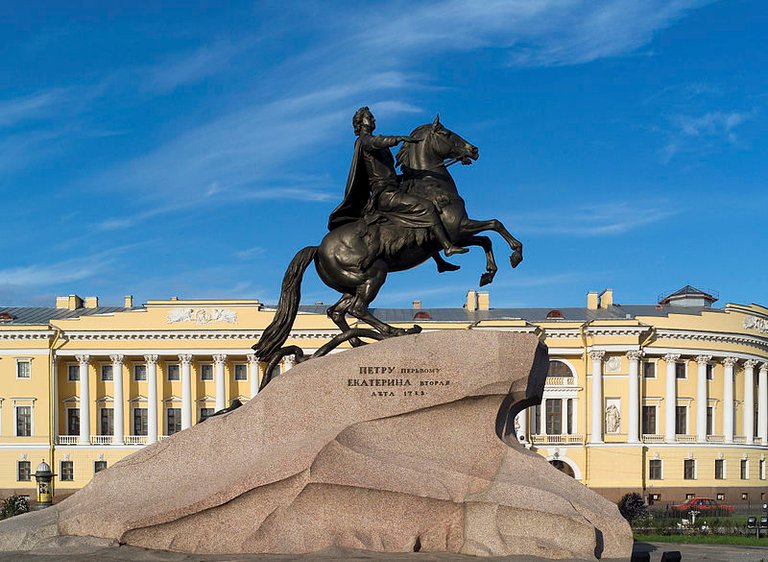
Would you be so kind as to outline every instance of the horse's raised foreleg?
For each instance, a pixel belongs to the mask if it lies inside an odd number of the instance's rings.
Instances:
[[[497,232],[509,245],[512,250],[510,258],[510,262],[513,268],[520,264],[523,258],[523,246],[521,242],[511,235],[502,222],[496,219],[482,220],[467,219],[461,223],[462,231],[473,234],[489,230]]]
[[[498,269],[493,252],[492,243],[491,239],[486,236],[477,235],[473,236],[469,236],[458,241],[462,246],[479,246],[484,250],[486,258],[486,271],[481,275],[480,282],[480,286],[486,285],[492,282]]]

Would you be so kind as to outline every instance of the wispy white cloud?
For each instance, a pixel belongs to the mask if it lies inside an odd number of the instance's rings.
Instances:
[[[257,256],[262,255],[266,252],[266,249],[260,246],[255,246],[248,248],[233,252],[238,259],[243,260],[247,260]]]
[[[155,65],[141,72],[143,82],[142,87],[151,92],[166,94],[172,92],[178,87],[198,82],[221,72],[233,57],[246,48],[247,43],[237,45],[227,42],[220,42],[209,45],[205,45],[191,52],[181,53],[166,57]]]
[[[48,90],[40,91],[36,93],[3,100],[0,100],[0,126],[12,126],[24,121],[51,117],[65,104],[71,100],[71,91],[63,88],[55,88]]]
[[[588,206],[581,206],[565,209],[550,209],[543,213],[531,214],[513,218],[516,229],[531,233],[553,235],[602,236],[619,235],[670,218],[679,212],[670,208],[669,204],[661,202],[638,201],[634,203],[624,202],[595,204]]]
[[[665,161],[680,153],[705,153],[724,146],[736,144],[738,140],[736,129],[754,117],[754,111],[708,111],[699,115],[676,115],[671,120],[671,126],[668,132],[668,141],[664,148]]]

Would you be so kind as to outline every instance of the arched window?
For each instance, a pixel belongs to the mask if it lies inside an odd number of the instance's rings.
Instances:
[[[564,363],[560,361],[556,360],[551,360],[549,363],[548,377],[572,377],[572,373],[569,367]]]

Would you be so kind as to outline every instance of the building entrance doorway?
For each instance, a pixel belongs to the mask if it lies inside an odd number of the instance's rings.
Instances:
[[[562,472],[573,478],[576,478],[573,469],[566,463],[560,460],[553,460],[548,462],[557,469]]]

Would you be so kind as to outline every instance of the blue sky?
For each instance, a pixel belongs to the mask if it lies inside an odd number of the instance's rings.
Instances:
[[[298,248],[320,242],[328,215],[342,197],[354,139],[350,119],[358,105],[371,106],[381,134],[404,134],[440,113],[444,124],[480,147],[480,159],[473,166],[451,168],[473,219],[499,218],[525,244],[526,260],[512,271],[502,239],[491,234],[501,268],[490,290],[494,306],[582,306],[587,291],[612,287],[618,303],[646,303],[687,283],[721,292],[721,302],[766,303],[767,181],[768,11],[760,1],[626,0],[599,2],[570,0],[448,1],[419,2],[250,2],[200,3],[195,9],[184,2],[5,2],[0,5],[0,188],[5,236],[0,239],[0,305],[51,305],[56,294],[98,295],[103,304],[120,304],[127,293],[142,301],[155,298],[255,298],[275,303],[284,269]],[[417,297],[427,306],[460,306],[485,266],[481,250],[453,258],[463,269],[439,276],[431,264],[390,277],[374,306],[407,306]],[[305,278],[303,302],[333,302],[337,296],[310,271]]]

